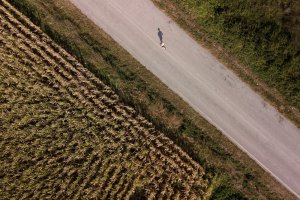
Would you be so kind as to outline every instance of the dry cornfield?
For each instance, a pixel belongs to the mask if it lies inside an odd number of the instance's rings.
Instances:
[[[56,44],[37,27],[24,16],[4,0],[0,0],[0,154],[0,199],[7,199],[42,199],[46,198],[57,199],[73,198],[128,199],[138,196],[145,196],[149,199],[201,199],[207,190],[209,181],[203,177],[205,173],[203,169],[169,139],[155,129],[152,124],[129,107],[122,104],[116,94],[80,64],[77,60]]]

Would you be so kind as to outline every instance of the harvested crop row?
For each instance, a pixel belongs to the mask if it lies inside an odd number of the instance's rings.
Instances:
[[[184,199],[200,199],[207,189],[207,180],[203,179],[204,172],[202,168],[170,140],[161,133],[155,130],[155,127],[131,108],[122,104],[116,94],[88,71],[70,55],[58,46],[35,26],[25,17],[4,0],[0,0],[0,103],[0,149],[2,153],[0,159],[1,194],[8,198],[79,198],[86,196],[91,198],[120,199],[128,199],[133,195],[143,195],[151,199],[165,198]]]

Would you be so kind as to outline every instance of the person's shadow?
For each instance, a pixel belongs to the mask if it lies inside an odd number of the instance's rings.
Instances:
[[[161,45],[163,42],[163,33],[160,29],[159,27],[158,30],[158,36],[160,40]]]

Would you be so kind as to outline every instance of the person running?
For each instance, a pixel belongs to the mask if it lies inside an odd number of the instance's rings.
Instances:
[[[164,42],[163,41],[163,33],[160,29],[159,27],[158,30],[158,36],[160,40],[160,43]]]
[[[166,49],[166,47],[165,43],[161,42],[161,47],[165,49]]]

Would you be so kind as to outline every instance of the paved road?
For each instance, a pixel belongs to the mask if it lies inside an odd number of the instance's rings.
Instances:
[[[300,130],[273,108],[254,92],[235,75],[190,37],[169,18],[154,6],[151,0],[70,0],[85,14],[100,27],[109,34],[147,68],[164,82],[170,88],[177,93],[197,111],[220,130],[243,150],[247,152],[257,162],[300,198]],[[162,38],[168,49],[161,48],[158,34],[158,27],[163,34]]]

